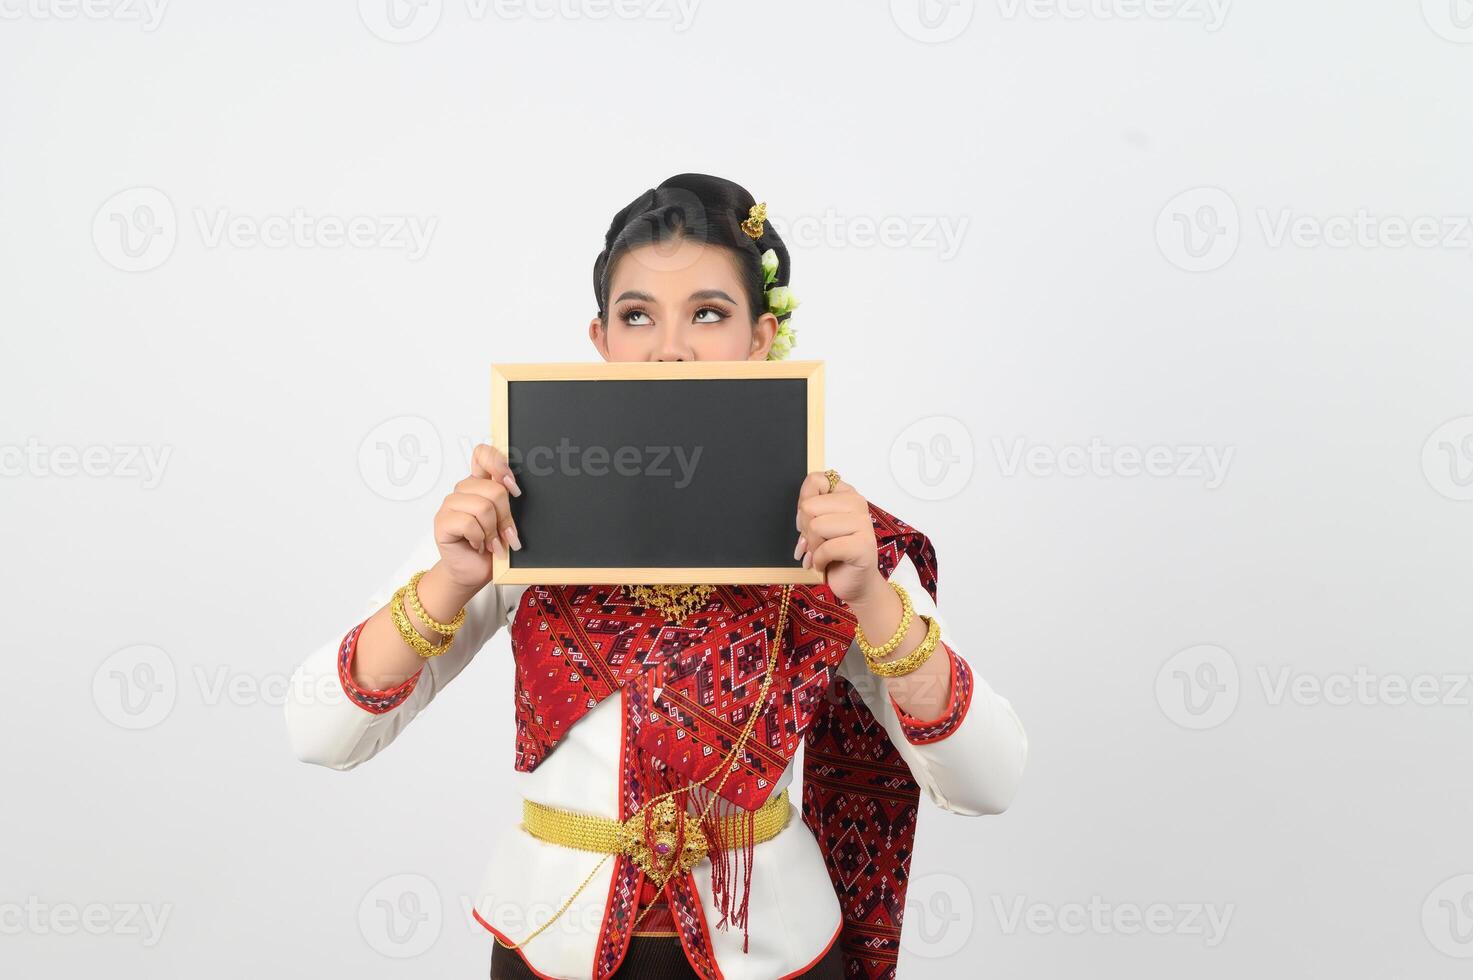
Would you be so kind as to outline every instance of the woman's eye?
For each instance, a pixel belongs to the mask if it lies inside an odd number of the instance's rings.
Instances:
[[[706,307],[697,311],[695,318],[696,322],[709,323],[715,323],[725,319],[727,315],[724,311],[714,308]]]
[[[623,321],[628,325],[642,325],[648,322],[648,316],[643,310],[633,309],[624,313],[622,317]]]

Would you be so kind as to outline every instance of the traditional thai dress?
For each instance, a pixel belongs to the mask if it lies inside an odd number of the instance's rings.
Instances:
[[[539,807],[625,822],[655,795],[703,781],[679,799],[692,835],[699,809],[726,827],[747,827],[783,808],[802,753],[801,815],[758,843],[707,833],[710,855],[658,886],[630,853],[599,855],[536,837],[521,825],[506,828],[487,869],[472,914],[502,941],[516,944],[562,909],[562,913],[518,951],[534,976],[605,979],[619,970],[635,933],[676,935],[693,974],[705,980],[775,980],[802,975],[839,944],[848,978],[893,978],[896,967],[921,790],[943,810],[969,815],[1000,813],[1013,799],[1027,757],[1027,737],[1009,701],[995,693],[952,646],[937,607],[937,562],[933,545],[921,532],[871,503],[880,571],[907,589],[916,611],[942,622],[939,656],[950,661],[950,700],[934,718],[914,718],[900,708],[854,644],[856,617],[825,585],[792,587],[774,664],[768,662],[783,586],[721,586],[678,622],[633,601],[623,586],[488,586],[473,598],[451,649],[392,690],[366,690],[353,681],[351,668],[361,623],[307,657],[289,690],[313,691],[318,678],[336,674],[345,699],[290,699],[286,717],[296,752],[302,760],[344,770],[375,756],[451,681],[498,630],[508,626],[515,667],[515,786]],[[365,610],[375,612],[413,572],[435,564],[432,542],[407,560]],[[756,710],[751,735],[721,780],[710,778]],[[770,669],[767,696],[757,699]]]

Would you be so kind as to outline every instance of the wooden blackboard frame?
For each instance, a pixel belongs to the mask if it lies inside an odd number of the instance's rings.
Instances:
[[[493,364],[491,371],[491,445],[509,456],[508,386],[510,382],[604,380],[797,379],[806,381],[807,407],[807,473],[824,470],[824,374],[822,361],[693,361],[685,362],[601,362]],[[515,567],[509,557],[493,557],[493,582],[502,584],[822,584],[824,575],[814,568],[725,567]]]

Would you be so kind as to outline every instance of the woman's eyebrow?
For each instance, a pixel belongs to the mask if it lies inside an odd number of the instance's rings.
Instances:
[[[720,299],[735,305],[735,300],[723,291],[718,289],[707,289],[697,291],[691,294],[689,300]]]
[[[621,302],[626,299],[633,299],[648,302],[654,302],[654,297],[647,293],[635,290],[626,290],[615,299],[615,302]]]

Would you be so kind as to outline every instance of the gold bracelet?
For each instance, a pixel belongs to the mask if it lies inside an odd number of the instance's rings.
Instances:
[[[914,613],[912,604],[905,589],[900,583],[891,580],[887,582],[901,599],[903,609],[901,622],[894,635],[884,644],[878,647],[869,644],[861,627],[856,625],[855,641],[867,659],[887,656],[899,647],[910,626]]]
[[[891,662],[878,662],[867,658],[868,666],[872,673],[884,677],[899,677],[912,673],[929,660],[939,643],[940,632],[939,621],[920,613],[922,620],[928,624],[927,634],[918,648],[905,656]]]
[[[407,587],[406,595],[408,607],[427,628],[443,636],[452,637],[464,624],[466,617],[466,610],[464,606],[450,624],[441,624],[429,616],[422,605],[417,592],[417,586],[428,570],[422,570],[413,575]]]
[[[412,625],[405,610],[404,599],[409,587],[404,585],[395,593],[390,606],[391,616],[403,639],[420,657],[427,658],[440,655],[450,648],[453,638],[448,638],[438,646],[431,645]]]

